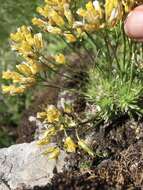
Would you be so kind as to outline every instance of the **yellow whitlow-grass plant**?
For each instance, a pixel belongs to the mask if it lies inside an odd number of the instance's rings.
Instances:
[[[56,140],[56,145],[46,150],[45,154],[48,154],[49,158],[58,158],[61,149],[63,148],[68,152],[76,152],[77,148],[81,148],[90,155],[94,156],[95,154],[79,134],[84,132],[84,125],[91,123],[94,121],[107,120],[112,119],[118,115],[127,113],[131,115],[135,114],[142,115],[142,108],[140,102],[142,95],[142,60],[143,50],[141,45],[133,42],[125,36],[123,28],[123,23],[126,16],[135,6],[143,2],[142,0],[92,0],[45,0],[42,6],[37,8],[39,16],[32,19],[32,24],[39,27],[40,32],[35,34],[31,26],[23,26],[18,28],[16,32],[10,35],[12,50],[16,51],[21,58],[22,62],[16,66],[16,71],[7,70],[2,73],[2,78],[7,81],[2,86],[3,93],[13,95],[22,94],[37,84],[45,84],[51,86],[51,81],[58,72],[61,67],[65,66],[70,67],[70,60],[68,56],[69,53],[77,56],[81,65],[88,65],[87,75],[89,76],[84,89],[81,93],[85,98],[87,102],[96,105],[96,113],[89,118],[89,114],[84,113],[86,120],[81,122],[82,119],[74,112],[73,108],[66,105],[64,109],[61,110],[52,105],[48,105],[43,112],[39,112],[37,116],[47,127],[43,136],[38,143],[40,145],[48,144]],[[50,55],[46,50],[48,44],[43,39],[42,34],[43,32],[45,37],[49,36],[48,41],[51,45],[53,39],[56,38],[58,42],[64,43],[65,45],[61,52],[57,52]],[[70,76],[62,73],[62,77],[72,79]],[[63,89],[60,86],[52,86],[61,90]],[[63,137],[60,141],[59,135]],[[71,71],[74,72],[73,65]],[[54,42],[54,46],[58,45]]]

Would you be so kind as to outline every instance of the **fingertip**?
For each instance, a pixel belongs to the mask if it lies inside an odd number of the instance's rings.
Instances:
[[[128,36],[133,39],[136,39],[136,41],[140,41],[141,40],[142,42],[143,36],[143,4],[140,8],[140,6],[136,8],[132,11],[129,14],[126,19],[124,25],[124,30],[127,36]]]

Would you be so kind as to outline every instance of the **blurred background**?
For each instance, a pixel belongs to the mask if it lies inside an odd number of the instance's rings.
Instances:
[[[36,12],[36,8],[39,4],[41,0],[24,0],[26,1],[20,0],[0,0],[0,54],[0,75],[1,75],[1,71],[14,67],[17,61],[17,59],[16,54],[12,51],[11,50],[10,46],[9,37],[10,33],[16,31],[17,27],[18,27],[25,24],[27,25],[31,24],[31,19],[35,16]],[[1,90],[0,93],[0,148],[2,147],[6,147],[10,145],[15,143],[16,137],[17,136],[16,131],[21,117],[22,111],[27,108],[24,107],[28,107],[31,102],[32,97],[28,94],[21,97],[9,97],[2,95]],[[1,83],[2,81],[1,77],[0,76]]]

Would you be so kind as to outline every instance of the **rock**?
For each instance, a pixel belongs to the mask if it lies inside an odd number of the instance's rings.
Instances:
[[[62,151],[60,156],[58,160],[47,160],[49,159],[45,156],[41,154],[47,147],[48,146],[43,146],[39,148],[36,144],[36,142],[31,142],[33,143],[27,143],[14,145],[8,148],[6,148],[0,149],[0,190],[19,190],[32,189],[35,187],[43,187],[47,185],[50,181],[54,174],[53,175],[53,171],[56,167],[58,172],[61,172],[63,167],[65,164],[64,158],[65,160],[66,154]],[[51,146],[53,145],[52,143]]]
[[[0,182],[0,190],[9,190],[10,189],[4,182]]]

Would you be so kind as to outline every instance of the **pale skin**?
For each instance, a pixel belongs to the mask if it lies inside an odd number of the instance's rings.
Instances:
[[[135,40],[135,41],[142,42],[143,42],[143,5],[141,5],[137,7],[130,13],[129,14],[126,20],[125,21],[124,27],[126,35]]]

